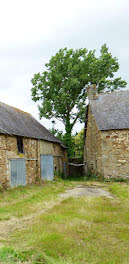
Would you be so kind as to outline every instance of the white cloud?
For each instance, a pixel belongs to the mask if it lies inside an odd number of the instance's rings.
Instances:
[[[43,71],[45,62],[48,62],[50,58],[60,48],[67,46],[70,48],[78,48],[85,47],[89,49],[97,49],[97,54],[104,41],[108,44],[113,55],[114,56],[118,57],[121,66],[119,75],[129,81],[129,37],[129,4],[128,0],[74,0],[46,0],[24,0],[20,1],[12,0],[0,0],[0,84],[0,100],[4,102],[32,113],[38,119],[38,113],[36,104],[31,101],[31,84],[30,80],[36,72]],[[50,127],[50,122],[43,119],[43,123],[48,127]],[[82,127],[78,124],[75,130],[78,130]],[[59,122],[57,126],[63,127]]]

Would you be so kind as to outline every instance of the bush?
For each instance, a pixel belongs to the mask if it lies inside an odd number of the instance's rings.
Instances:
[[[94,173],[88,172],[84,177],[85,180],[94,180],[99,181],[100,179],[101,178]]]
[[[124,178],[111,178],[107,179],[104,179],[105,182],[129,182],[129,180]]]

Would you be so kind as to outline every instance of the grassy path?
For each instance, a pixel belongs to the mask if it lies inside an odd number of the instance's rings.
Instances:
[[[55,206],[59,205],[59,203],[65,198],[60,198],[60,197],[56,199],[55,198],[55,202],[54,200],[47,202],[43,205],[39,207],[38,205],[37,207],[37,211],[21,218],[13,217],[12,216],[10,220],[4,220],[0,222],[0,240],[6,240],[7,236],[15,230],[17,229],[21,229],[26,227],[27,225],[34,224],[35,218],[38,217],[54,207]]]
[[[101,188],[95,188],[97,187],[92,185],[92,189],[89,185],[88,188],[83,182],[83,184],[75,186],[72,188],[70,188],[64,192],[55,196],[53,200],[53,196],[49,201],[43,200],[41,199],[40,203],[36,203],[36,210],[30,214],[29,210],[27,215],[20,217],[13,216],[10,218],[5,220],[1,220],[0,225],[0,240],[4,241],[9,235],[11,233],[15,230],[24,228],[28,225],[34,224],[34,221],[35,223],[37,217],[39,217],[43,214],[44,214],[48,211],[54,207],[59,205],[62,201],[69,198],[70,197],[77,197],[90,195],[94,196],[98,195],[99,196],[111,197],[110,196],[108,192]],[[13,206],[20,203],[24,203],[25,205],[25,201],[29,199],[33,199],[29,196],[35,196],[36,199],[36,194],[39,195],[39,194],[38,190],[37,193],[32,194],[28,194],[23,197],[23,199],[20,197],[18,201],[13,201],[9,202],[9,206]],[[6,211],[6,207],[8,207],[8,202],[4,203],[4,208]],[[17,189],[13,191],[15,192]],[[88,192],[90,189],[90,193]],[[19,206],[18,208],[18,212],[19,210]],[[41,196],[41,191],[40,194]],[[47,194],[46,197],[47,199]]]
[[[91,263],[96,264],[125,264],[129,263],[129,184],[112,183],[106,184],[106,190],[110,191],[112,195],[117,198],[114,199],[102,196],[85,196],[71,197],[68,195],[61,195],[68,189],[73,188],[77,191],[77,184],[90,186],[91,182],[83,182],[59,181],[48,183],[42,186],[34,186],[22,187],[5,191],[0,193],[0,263],[5,263],[44,264],[87,264]],[[93,183],[100,186],[104,184],[98,183]]]

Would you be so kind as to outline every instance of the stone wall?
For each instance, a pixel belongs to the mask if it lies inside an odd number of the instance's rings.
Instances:
[[[54,166],[54,170],[60,173],[65,173],[64,166],[64,162],[66,165],[66,175],[68,171],[67,162],[68,164],[67,155],[66,149],[62,148],[59,144],[55,143],[53,143],[53,150]]]
[[[23,140],[24,150],[24,157],[26,160],[26,170],[27,180],[27,184],[33,183],[40,179],[41,178],[40,175],[41,174],[40,167],[40,141],[37,139],[24,138]]]
[[[88,173],[89,171],[93,173],[99,174],[99,175],[103,174],[102,161],[102,148],[101,135],[101,131],[99,131],[95,120],[93,114],[92,116],[92,111],[90,106],[89,105],[88,118],[87,127],[85,144],[84,151],[84,169],[85,173]]]
[[[129,178],[129,130],[111,130],[109,131],[102,131],[102,150],[103,154],[102,158],[104,175],[105,178]]]
[[[42,154],[46,155],[49,154],[53,155],[54,161],[54,167],[57,171],[62,172],[63,172],[64,168],[64,162],[68,163],[67,162],[67,155],[66,150],[62,148],[59,144],[55,143],[47,142],[43,140],[32,139],[23,137],[23,147],[24,153],[18,153],[17,144],[17,138],[16,136],[12,136],[0,134],[0,184],[7,186],[10,186],[10,181],[11,175],[10,176],[11,167],[10,169],[11,162],[9,162],[13,159],[25,159],[26,163],[26,183],[29,184],[33,183],[40,179],[41,179],[41,175],[40,156]]]
[[[89,171],[98,175],[103,176],[106,178],[129,178],[129,130],[115,130],[103,131],[99,131],[94,117],[92,113],[91,108],[89,107],[87,127],[86,138],[84,152],[84,170],[86,174]]]
[[[23,143],[24,151],[23,155],[18,153],[17,144],[17,136],[0,135],[0,184],[10,186],[10,161],[13,159],[21,159],[21,158],[25,159],[26,163],[26,183],[29,184],[35,182],[39,177],[40,179],[40,160],[39,141],[35,139],[25,138],[23,138]]]
[[[6,151],[6,145],[7,141],[6,140],[6,136],[4,135],[0,135],[0,184],[5,185],[7,185],[7,170],[8,166],[7,166]]]

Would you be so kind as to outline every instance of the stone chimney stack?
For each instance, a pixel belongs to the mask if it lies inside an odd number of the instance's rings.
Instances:
[[[98,98],[98,94],[96,86],[96,84],[91,84],[93,85],[89,85],[87,88],[87,95],[89,100],[96,100]]]

